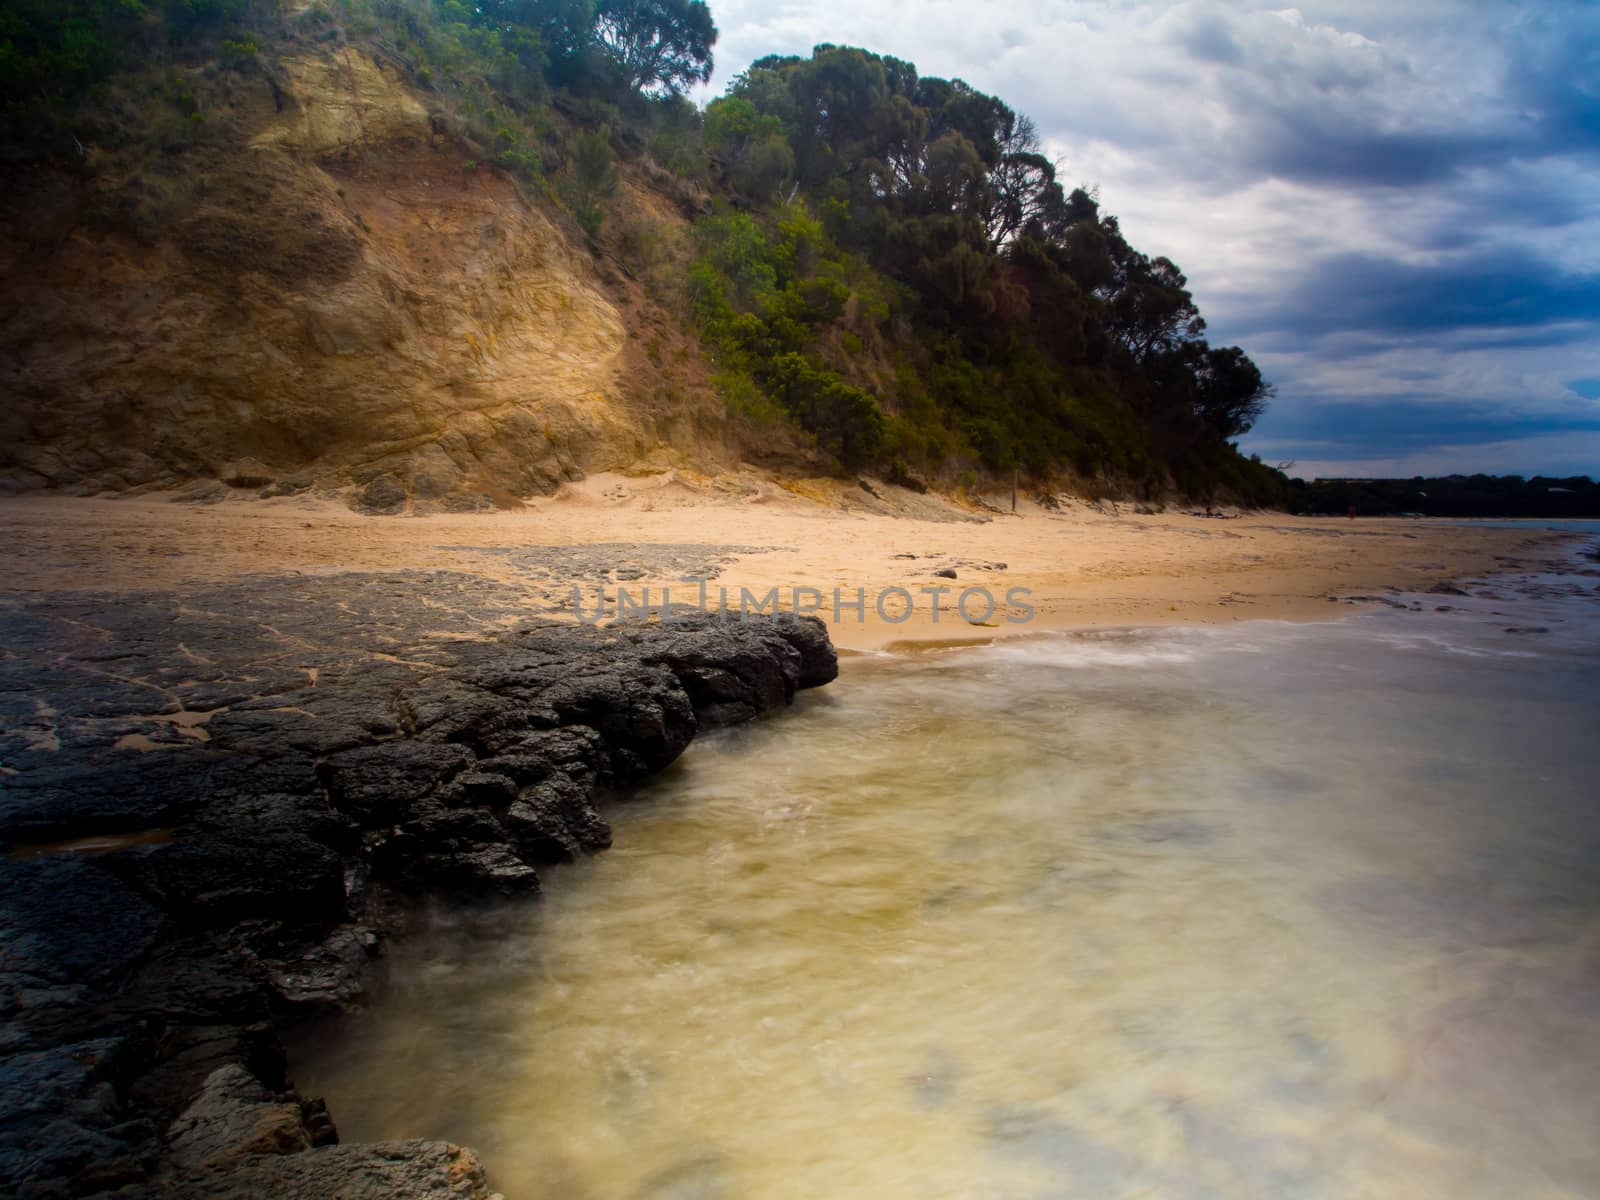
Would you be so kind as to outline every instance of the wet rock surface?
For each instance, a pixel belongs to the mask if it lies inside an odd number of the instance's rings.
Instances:
[[[538,892],[538,867],[608,847],[607,794],[670,764],[701,729],[752,719],[835,677],[837,662],[823,625],[811,619],[675,614],[673,619],[598,627],[528,617],[526,591],[462,574],[409,573],[264,580],[184,594],[0,596],[0,1053],[0,1193],[30,1198],[107,1192],[130,1196],[488,1196],[488,1185],[472,1152],[435,1142],[339,1147],[330,1117],[286,1080],[278,1027],[360,997],[365,966],[423,893],[485,898]]]

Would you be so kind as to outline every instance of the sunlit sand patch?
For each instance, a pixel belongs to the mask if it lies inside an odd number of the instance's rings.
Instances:
[[[166,749],[187,743],[208,742],[211,736],[204,726],[214,717],[228,709],[220,708],[203,711],[181,710],[175,713],[142,715],[119,720],[145,723],[169,729],[179,737],[177,741],[158,737],[146,732],[131,732],[123,735],[114,742],[113,747],[120,750],[149,751]]]

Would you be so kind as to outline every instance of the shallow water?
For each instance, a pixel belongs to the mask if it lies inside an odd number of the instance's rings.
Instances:
[[[374,1011],[297,1050],[299,1083],[326,1095],[347,1139],[430,1135],[477,1146],[507,1198],[721,1198],[1568,1197],[1600,1195],[1600,816],[1591,777],[1600,725],[1600,598],[1594,577],[1553,573],[1331,623],[1096,633],[849,661],[845,677],[778,720],[704,739],[637,801],[613,810],[615,850],[548,875],[545,900],[488,914],[437,913],[432,930],[391,953],[391,980]]]

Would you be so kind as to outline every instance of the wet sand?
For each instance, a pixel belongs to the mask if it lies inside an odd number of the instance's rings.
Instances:
[[[1493,529],[1394,519],[1297,518],[1275,513],[1244,513],[1225,519],[1072,502],[1055,512],[1023,500],[1018,514],[950,504],[884,488],[879,500],[840,480],[781,485],[751,477],[715,480],[670,473],[640,477],[600,475],[509,512],[388,517],[360,516],[334,498],[300,497],[185,505],[165,496],[97,499],[32,496],[0,501],[6,590],[179,588],[252,575],[419,569],[463,571],[528,587],[531,612],[572,612],[574,587],[588,612],[620,585],[636,600],[669,584],[673,601],[699,601],[661,551],[680,544],[725,551],[708,595],[714,604],[722,587],[735,605],[744,587],[759,597],[775,586],[786,609],[798,588],[816,589],[836,645],[865,651],[903,642],[976,640],[1056,629],[1318,618],[1348,613],[1349,598],[1393,588],[1418,591],[1446,581],[1530,564],[1562,538],[1537,529]],[[590,549],[566,574],[552,567],[532,577],[518,555],[532,548]],[[985,588],[1000,604],[986,620],[971,623],[953,609],[962,589]],[[874,600],[892,586],[905,589],[912,602],[910,618],[897,622],[906,600],[894,595],[879,614]],[[847,602],[866,592],[865,613],[832,609],[836,587]],[[935,620],[929,587],[948,587]],[[974,595],[965,611],[982,618],[986,602]],[[1003,604],[1010,589],[1027,589],[1013,606]]]

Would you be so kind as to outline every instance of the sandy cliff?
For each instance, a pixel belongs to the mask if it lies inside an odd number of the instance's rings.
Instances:
[[[646,461],[716,463],[725,455],[723,405],[704,384],[697,352],[654,363],[628,334],[663,317],[637,286],[590,251],[567,218],[496,170],[477,164],[445,107],[396,67],[335,39],[292,47],[268,65],[194,70],[172,86],[192,90],[201,118],[175,130],[135,127],[120,145],[88,145],[79,175],[39,174],[7,204],[0,239],[0,489],[80,492],[190,487],[198,495],[343,488],[354,506],[377,512],[477,509],[552,490],[564,480]]]

